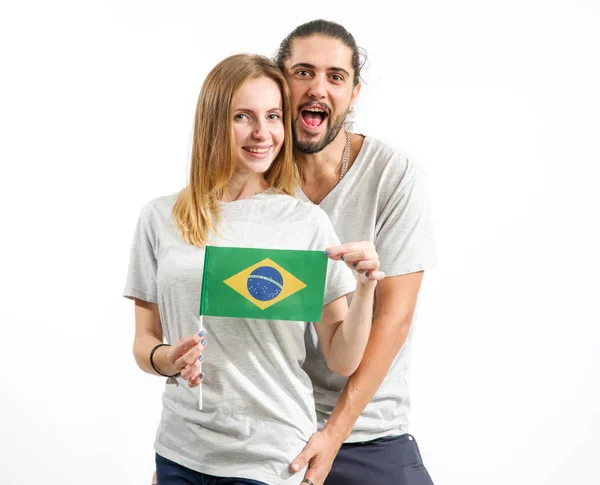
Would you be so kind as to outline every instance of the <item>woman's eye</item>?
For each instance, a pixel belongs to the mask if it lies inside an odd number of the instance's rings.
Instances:
[[[235,115],[234,118],[236,120],[242,120],[246,118],[246,115],[242,113]]]
[[[271,114],[267,117],[272,120],[276,120],[280,118],[281,117],[277,114]]]

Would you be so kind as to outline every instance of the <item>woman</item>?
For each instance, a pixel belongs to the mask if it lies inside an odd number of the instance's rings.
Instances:
[[[205,245],[320,250],[340,244],[328,219],[319,207],[292,198],[297,177],[292,157],[289,91],[281,74],[273,63],[262,56],[236,55],[221,61],[206,78],[197,103],[190,181],[181,194],[155,199],[142,209],[133,243],[125,295],[135,300],[136,331],[133,351],[138,365],[147,372],[169,377],[163,397],[163,411],[155,442],[158,484],[167,485],[184,483],[226,485],[267,484],[271,485],[298,484],[302,475],[290,475],[288,465],[317,428],[311,384],[301,367],[305,357],[304,339],[305,322],[296,322],[204,317],[204,330],[198,335],[200,289]],[[356,268],[358,280],[344,264],[329,261],[321,322],[314,323],[323,352],[332,371],[349,376],[360,364],[370,330],[375,283],[384,277],[372,245],[364,243],[361,250],[345,255],[346,265]],[[203,382],[203,411],[199,411],[196,387]],[[354,297],[349,309],[345,295],[354,291]],[[164,336],[172,345],[162,344]]]

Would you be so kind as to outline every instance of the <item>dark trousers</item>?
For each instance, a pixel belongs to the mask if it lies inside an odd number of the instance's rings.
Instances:
[[[185,467],[156,454],[156,467],[157,481],[159,485],[267,485],[265,483],[253,480],[241,478],[223,477],[218,477],[200,473]]]
[[[423,463],[416,441],[412,435],[406,434],[394,437],[388,437],[366,442],[343,444],[333,464],[332,469],[325,482],[326,485],[433,485],[433,482]]]

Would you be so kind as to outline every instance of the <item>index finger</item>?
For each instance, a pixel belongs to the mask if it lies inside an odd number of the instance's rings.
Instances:
[[[345,254],[352,250],[352,243],[348,243],[344,244],[327,248],[324,252],[327,257],[334,260],[339,260]]]
[[[185,354],[196,345],[201,341],[201,337],[197,334],[191,336],[185,337],[179,340],[172,348],[173,355],[177,358]]]
[[[331,247],[325,250],[325,255],[331,259],[337,260],[341,259],[347,253],[355,251],[363,251],[368,250],[374,247],[373,243],[369,241],[360,241],[358,242],[353,242]]]

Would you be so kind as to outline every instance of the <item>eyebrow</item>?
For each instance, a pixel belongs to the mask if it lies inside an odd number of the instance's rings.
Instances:
[[[238,108],[233,111],[236,112],[243,112],[254,113],[254,110],[247,108],[245,108],[241,107],[243,108]],[[274,111],[278,111],[282,112],[284,110],[280,107],[274,107],[267,110],[269,112]]]
[[[302,67],[312,69],[316,69],[316,66],[312,64],[306,63],[297,63],[290,67],[290,70],[300,67]],[[348,77],[350,77],[350,74],[345,69],[338,67],[330,67],[326,70],[330,71],[339,72],[344,74]]]

